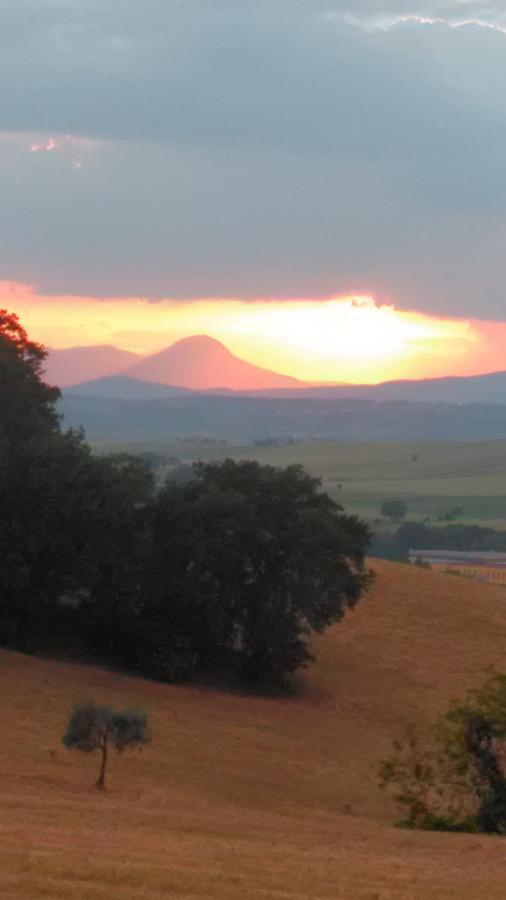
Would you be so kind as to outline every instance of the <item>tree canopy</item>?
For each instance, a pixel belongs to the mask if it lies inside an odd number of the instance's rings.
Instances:
[[[203,668],[226,664],[254,681],[272,680],[305,664],[312,657],[307,642],[312,631],[321,631],[357,602],[369,579],[364,558],[369,538],[367,527],[356,518],[344,515],[340,507],[320,490],[320,482],[296,465],[281,470],[250,461],[238,462],[229,459],[223,462],[196,466],[196,479],[184,485],[167,484],[156,499],[153,520],[153,563],[142,614],[149,630],[160,640],[163,635],[171,643],[176,635],[190,651],[195,665]]]

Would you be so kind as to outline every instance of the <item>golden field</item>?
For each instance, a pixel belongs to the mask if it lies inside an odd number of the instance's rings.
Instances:
[[[426,721],[470,687],[481,683],[490,664],[506,670],[506,595],[504,588],[479,584],[447,575],[374,561],[376,584],[352,614],[316,642],[317,662],[302,676],[299,694],[290,698],[259,698],[195,687],[176,687],[150,683],[94,668],[30,658],[5,651],[0,654],[0,674],[2,688],[0,858],[0,899],[51,898],[82,900],[163,898],[237,900],[324,898],[344,900],[497,900],[506,897],[506,839],[410,832],[391,827],[397,812],[377,785],[377,768],[405,721]],[[93,789],[99,758],[66,751],[60,743],[71,703],[90,698],[123,706],[140,706],[150,713],[153,742],[143,753],[110,758],[109,790],[104,795]]]

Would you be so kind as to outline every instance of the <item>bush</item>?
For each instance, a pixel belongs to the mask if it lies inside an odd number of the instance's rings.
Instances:
[[[414,728],[408,728],[404,739],[395,742],[393,755],[380,766],[380,786],[392,790],[394,798],[405,814],[399,824],[405,827],[435,830],[467,831],[494,834],[506,834],[506,674],[493,673],[481,689],[470,693],[465,703],[454,705],[422,738]]]

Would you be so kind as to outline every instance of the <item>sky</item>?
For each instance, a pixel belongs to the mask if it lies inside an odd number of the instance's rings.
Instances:
[[[146,354],[191,333],[209,333],[249,360],[311,380],[364,380],[506,369],[506,4],[489,0],[181,0],[0,0],[0,305],[19,313],[34,337],[54,347],[110,343]]]

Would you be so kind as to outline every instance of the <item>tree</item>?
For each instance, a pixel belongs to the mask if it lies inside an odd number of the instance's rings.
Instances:
[[[118,627],[112,619],[123,585],[129,578],[132,565],[141,548],[153,478],[140,460],[120,454],[109,457],[94,457],[80,435],[59,433],[11,461],[8,478],[0,477],[0,501],[2,512],[0,519],[0,641],[28,652],[58,652],[60,648],[98,651],[115,641]],[[102,629],[93,634],[92,622]],[[95,613],[101,605],[99,622]]]
[[[146,601],[141,611],[146,635],[154,635],[157,647],[163,634],[171,646],[178,635],[192,653],[193,664],[199,669],[215,671],[223,665],[254,682],[275,683],[312,659],[308,642],[312,632],[321,632],[358,601],[370,578],[364,560],[369,538],[368,528],[358,518],[344,515],[340,507],[320,489],[320,481],[308,475],[299,465],[278,470],[252,461],[230,461],[196,466],[196,479],[185,485],[168,484],[157,498],[152,524],[154,553],[151,577],[145,589]],[[142,666],[150,659],[149,641]]]
[[[405,517],[408,511],[408,507],[404,501],[400,499],[392,499],[383,501],[381,508],[381,515],[394,521],[399,521]]]
[[[153,486],[153,475],[142,461],[125,453],[104,457],[94,457],[80,432],[62,432],[56,406],[60,391],[45,384],[42,379],[45,349],[28,339],[16,316],[0,311],[0,642],[30,652],[57,651],[61,648],[93,651],[99,642],[91,632],[92,613],[99,601],[105,609],[101,619],[105,624],[105,611],[117,608],[123,583],[127,581],[149,517],[148,503]],[[109,644],[117,642],[110,613],[107,626],[110,630]]]
[[[506,835],[506,674],[494,673],[487,680],[481,689],[471,692],[463,703],[455,705],[430,729],[423,740],[409,728],[406,740],[394,742],[394,755],[381,765],[381,785],[393,789],[395,799],[407,813],[405,823],[410,827],[443,830],[473,831]]]
[[[59,390],[44,383],[43,378],[43,367],[47,354],[41,345],[30,341],[17,316],[0,308],[0,457],[8,452],[14,452],[28,442],[55,432],[58,428],[59,419],[56,409],[56,404],[60,396]]]
[[[120,754],[127,749],[142,748],[150,741],[146,714],[133,710],[115,711],[112,707],[89,703],[76,706],[72,709],[66,732],[62,740],[67,749],[76,749],[82,752],[90,753],[98,750],[101,754],[101,765],[96,787],[105,790],[105,778],[108,759],[108,751],[112,747]]]

